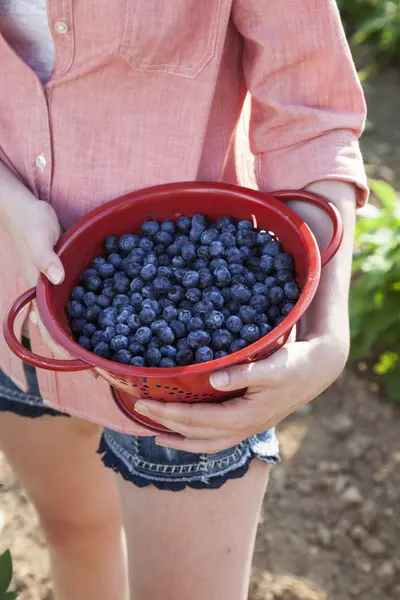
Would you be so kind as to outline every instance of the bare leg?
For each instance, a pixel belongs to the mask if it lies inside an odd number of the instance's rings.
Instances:
[[[187,489],[177,492],[161,491],[153,487],[137,488],[132,484],[119,478],[128,548],[131,600],[153,600],[157,598],[164,600],[243,600],[247,598],[252,556],[259,514],[269,475],[269,466],[254,459],[247,475],[240,479],[229,481],[218,490],[201,490]]]
[[[121,540],[121,519],[119,501],[113,473],[103,467],[100,458],[96,453],[101,432],[99,427],[77,419],[45,416],[35,419],[24,418],[8,413],[0,413],[0,445],[36,508],[50,547],[57,600],[122,600],[127,597],[126,579]]]

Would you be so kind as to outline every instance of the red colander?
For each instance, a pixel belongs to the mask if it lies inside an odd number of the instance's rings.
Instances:
[[[306,191],[280,191],[269,195],[252,190],[224,184],[195,182],[163,185],[135,192],[105,204],[87,214],[63,235],[56,246],[56,250],[65,267],[66,276],[62,285],[54,286],[42,275],[38,281],[37,286],[21,295],[8,310],[3,327],[5,340],[13,352],[24,361],[38,368],[57,371],[76,371],[94,368],[112,387],[114,400],[127,417],[158,430],[163,428],[134,411],[135,401],[141,397],[177,402],[222,401],[241,392],[220,392],[211,387],[209,379],[212,372],[236,364],[255,361],[266,358],[285,344],[293,327],[300,319],[312,301],[319,283],[321,267],[328,263],[338,250],[343,236],[343,228],[340,216],[335,206],[322,197]],[[189,216],[199,212],[205,214],[213,221],[227,214],[237,220],[250,219],[259,230],[272,231],[287,252],[293,255],[298,279],[302,291],[296,306],[283,322],[263,338],[242,350],[226,357],[206,363],[168,369],[127,366],[99,357],[79,346],[72,335],[65,308],[72,288],[95,257],[104,254],[103,241],[109,235],[120,236],[128,232],[139,233],[141,224],[145,219],[174,220],[181,214]],[[75,358],[71,360],[59,360],[40,356],[26,349],[19,341],[14,332],[14,324],[19,311],[36,297],[40,316],[46,328],[57,343]],[[331,218],[333,229],[331,242],[321,256],[314,236],[308,226],[296,213],[284,204],[284,200],[302,201],[318,206]]]

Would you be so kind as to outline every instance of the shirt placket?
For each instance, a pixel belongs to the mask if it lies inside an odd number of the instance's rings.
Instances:
[[[49,81],[43,86],[37,79],[36,84],[36,101],[31,124],[29,150],[31,167],[34,174],[35,192],[41,200],[51,202],[51,184],[53,172],[53,160],[50,110],[52,89],[63,75],[68,72],[73,60],[74,50],[74,36],[73,23],[72,0],[48,0],[48,21],[51,29],[55,47],[55,62],[52,74]]]

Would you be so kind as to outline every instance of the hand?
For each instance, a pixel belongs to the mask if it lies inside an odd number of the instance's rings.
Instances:
[[[140,401],[135,405],[136,410],[167,427],[180,435],[164,434],[157,436],[156,444],[196,453],[214,453],[231,447],[248,437],[274,427],[296,409],[312,400],[335,381],[345,366],[349,345],[328,331],[325,335],[308,336],[301,340],[290,343],[265,360],[249,364],[236,366],[222,372],[217,372],[211,376],[211,384],[217,389],[227,391],[248,388],[244,396],[217,404],[204,403],[194,404],[148,401]]]

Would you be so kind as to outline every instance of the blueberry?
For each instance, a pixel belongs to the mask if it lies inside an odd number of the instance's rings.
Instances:
[[[178,320],[186,324],[188,323],[192,316],[190,310],[180,309],[178,311]]]
[[[93,292],[86,292],[83,299],[83,304],[87,307],[94,306],[97,302],[98,296]]]
[[[214,283],[214,279],[213,275],[209,269],[208,268],[204,268],[199,270],[199,284],[200,288],[205,288]]]
[[[73,318],[76,317],[82,317],[84,312],[84,307],[80,302],[76,301],[70,301],[67,306],[67,312],[69,316]]]
[[[162,345],[172,345],[175,340],[175,336],[174,332],[172,328],[168,326],[157,331],[157,335]]]
[[[240,249],[239,249],[242,256],[242,260],[248,260],[251,256],[251,249],[245,246],[241,246]]]
[[[228,356],[228,352],[224,350],[217,350],[214,354],[214,358],[217,359],[222,358],[226,356]]]
[[[261,283],[265,282],[264,281],[265,274],[260,271],[256,273],[255,274],[249,271],[245,271],[245,285],[248,287],[252,287],[256,282]]]
[[[172,259],[172,265],[175,267],[179,268],[183,268],[186,266],[186,262],[183,256],[178,255],[180,256],[174,256]]]
[[[169,326],[165,319],[158,319],[151,323],[150,328],[153,334],[157,334],[158,332],[159,331]]]
[[[132,357],[131,353],[126,349],[121,349],[119,350],[113,354],[113,360],[122,364],[126,365],[130,364]]]
[[[221,289],[220,292],[223,297],[225,302],[228,302],[231,298],[231,292],[230,288],[226,287]]]
[[[231,281],[232,285],[245,285],[246,281],[245,275],[243,274],[235,274],[234,276],[233,274]]]
[[[107,295],[103,293],[101,293],[97,298],[96,303],[103,309],[109,307],[111,304],[111,298]]]
[[[244,305],[240,307],[238,311],[238,315],[241,320],[245,324],[253,323],[255,320],[257,315],[257,311],[253,307],[246,305]]]
[[[96,331],[97,331],[97,326],[92,323],[89,323],[85,324],[82,330],[83,335],[87,337],[91,338]]]
[[[160,347],[160,351],[161,357],[166,357],[171,358],[175,360],[177,353],[177,349],[172,345],[164,345]]]
[[[146,254],[142,248],[135,248],[129,253],[129,257],[132,261],[133,262],[138,263],[142,263]]]
[[[260,325],[259,323],[259,328],[261,337],[262,337],[268,334],[272,331],[272,327],[267,323],[261,323]]]
[[[223,315],[225,320],[231,316],[231,314],[228,308],[224,307],[223,306],[220,310],[220,311]]]
[[[92,268],[87,268],[83,273],[81,278],[84,283],[87,284],[88,279],[93,276],[98,277],[98,275],[97,270]]]
[[[109,255],[108,260],[109,264],[110,264],[116,269],[120,268],[120,267],[122,263],[122,257],[117,253],[113,253]]]
[[[103,341],[109,344],[111,341],[116,335],[117,334],[116,329],[114,326],[107,326],[102,333],[101,341]]]
[[[275,325],[276,325],[278,320],[281,316],[280,310],[278,306],[277,305],[273,305],[268,308],[267,313],[268,319]]]
[[[149,366],[154,367],[158,366],[159,362],[161,358],[161,354],[159,349],[155,347],[152,347],[147,350],[146,355],[146,359]]]
[[[192,227],[190,231],[189,237],[192,242],[196,243],[200,242],[202,234],[204,231],[204,227],[198,226],[194,227]]]
[[[120,308],[128,304],[129,304],[129,297],[125,294],[117,294],[113,300],[113,307]]]
[[[172,306],[167,306],[163,311],[163,318],[164,320],[169,322],[177,319],[178,312],[176,308]]]
[[[263,294],[253,295],[249,302],[249,305],[255,309],[258,313],[262,313],[266,311],[269,306],[268,298]]]
[[[256,238],[256,244],[259,246],[263,246],[268,242],[272,240],[272,236],[269,233],[265,232],[258,232]]]
[[[207,312],[204,318],[205,323],[208,328],[208,329],[213,330],[218,329],[222,327],[225,321],[223,314],[219,311],[215,310],[210,310],[212,311]]]
[[[215,273],[216,269],[223,267],[228,267],[228,264],[225,259],[221,258],[214,258],[210,263],[210,268],[213,273],[214,271]]]
[[[147,264],[141,269],[140,274],[143,280],[147,282],[152,280],[156,277],[157,273],[157,268],[152,264]]]
[[[148,348],[155,348],[160,349],[161,345],[162,345],[159,339],[155,337],[152,337],[148,344]]]
[[[148,238],[141,238],[139,242],[139,248],[143,250],[145,254],[146,254],[152,250],[153,250],[154,246],[153,242]]]
[[[266,290],[265,285],[262,283],[256,283],[251,289],[253,296],[256,295],[261,294],[265,294]]]
[[[181,250],[182,258],[187,262],[185,263],[189,264],[195,259],[196,255],[196,248],[193,243],[189,242],[187,242],[182,246]]]
[[[97,355],[103,358],[110,358],[110,348],[108,344],[106,342],[100,341],[94,348],[93,352]],[[93,340],[93,336],[92,339],[92,343],[94,344]]]
[[[290,300],[297,300],[300,294],[300,289],[299,285],[295,282],[288,282],[284,285],[283,289],[285,296]]]
[[[130,284],[130,290],[133,292],[140,292],[142,289],[144,285],[144,283],[141,278],[137,277],[135,278],[134,278]]]
[[[229,330],[225,329],[220,329],[213,332],[211,339],[212,345],[215,350],[228,349],[233,340],[233,335]]]
[[[157,221],[153,220],[148,220],[143,222],[141,226],[141,230],[144,235],[150,236],[154,236],[160,229],[160,227]]]
[[[85,349],[90,351],[92,348],[92,343],[90,338],[83,335],[80,335],[78,339],[78,344]]]
[[[160,259],[160,257],[165,255],[165,246],[162,244],[156,244],[154,248],[154,252],[158,258],[158,262]]]
[[[150,340],[152,336],[152,332],[151,331],[148,327],[144,326],[138,329],[135,334],[135,341],[136,341],[140,344],[147,344]]]
[[[207,301],[201,300],[194,305],[193,310],[193,314],[196,315],[201,315],[206,313],[214,308],[214,305],[209,301]]]
[[[114,307],[110,307],[101,311],[98,320],[100,327],[105,328],[108,326],[112,326],[116,324],[117,320],[117,314],[118,316],[117,309]]]
[[[180,321],[176,320],[170,322],[170,327],[173,332],[174,336],[177,338],[183,338],[185,337],[187,332],[185,324]]]
[[[100,306],[96,305],[92,305],[94,306],[86,307],[84,315],[87,320],[88,321],[92,322],[96,322],[97,321],[102,310]]]
[[[156,293],[154,287],[150,284],[146,284],[142,289],[141,293],[143,298],[146,299],[156,299],[157,294]]]
[[[174,222],[170,221],[165,221],[161,223],[161,231],[164,231],[168,233],[173,236],[175,233],[175,226]]]
[[[161,368],[172,368],[176,367],[176,363],[174,359],[170,357],[162,357],[158,365]]]
[[[254,247],[255,246],[256,240],[256,236],[255,232],[253,232],[247,229],[243,229],[238,231],[236,238],[237,245],[240,247],[243,246],[250,248]]]
[[[208,260],[210,259],[210,254],[209,247],[204,245],[199,245],[196,251],[196,254],[199,259]]]
[[[253,343],[259,339],[260,337],[260,331],[258,326],[254,324],[245,324],[240,332],[240,336],[245,342],[249,343]]]
[[[237,223],[237,227],[238,231],[245,230],[253,230],[253,223],[249,220],[242,220]]]
[[[232,299],[242,303],[247,303],[251,296],[251,292],[249,288],[242,284],[236,284],[232,286],[231,291],[231,295]]]
[[[266,254],[275,257],[282,252],[282,248],[281,244],[277,241],[273,239],[269,241],[261,248],[261,254]]]
[[[228,225],[232,225],[232,218],[228,216],[225,216],[218,219],[215,224],[218,229],[221,230],[224,226]]]
[[[119,335],[127,336],[130,334],[131,330],[128,325],[122,323],[118,323],[116,326],[116,334]]]
[[[243,326],[242,320],[237,316],[236,315],[232,315],[227,319],[226,324],[226,328],[231,332],[235,333],[239,333]]]
[[[146,366],[145,359],[141,356],[134,356],[130,361],[130,365],[138,367],[144,367]]]
[[[138,292],[135,292],[134,294],[133,292],[130,298],[130,303],[132,307],[136,310],[140,310],[142,305],[143,300],[143,296]]]
[[[113,285],[114,283],[113,279],[108,279],[103,283],[109,282],[111,282],[110,283],[104,286],[103,290],[100,295],[104,295],[112,301],[116,294],[113,289]]]
[[[162,312],[166,307],[171,306],[175,307],[175,305],[172,301],[167,298],[164,298],[164,297],[158,300],[159,307]]]
[[[93,347],[97,346],[97,344],[103,341],[103,333],[105,333],[101,330],[97,330],[92,336],[91,339],[92,345]]]
[[[181,284],[185,275],[187,271],[185,268],[172,267],[173,278],[175,279],[177,283]]]
[[[189,331],[193,331],[201,329],[205,328],[204,327],[204,323],[203,319],[199,316],[192,316],[187,323],[187,330]]]
[[[203,293],[203,300],[206,302],[211,302],[213,306],[214,307],[218,309],[222,308],[224,304],[224,298],[222,294],[218,291],[211,291]]]
[[[272,273],[273,273],[275,267],[274,266],[274,258],[271,256],[267,254],[263,254],[261,257],[260,263],[260,267],[263,271],[264,273],[268,275]]]
[[[231,274],[227,267],[221,267],[217,269],[216,269],[214,273],[214,275],[217,285],[221,286],[222,287],[227,286],[230,284],[231,280]]]
[[[157,276],[160,277],[170,278],[173,276],[173,272],[171,268],[170,267],[165,265],[162,265],[158,267],[157,272]]]
[[[283,269],[278,271],[277,270],[276,276],[277,282],[278,280],[279,285],[283,286],[285,284],[293,281],[293,275],[292,271]]]
[[[127,349],[129,344],[128,338],[127,335],[116,335],[110,342],[110,346],[113,351],[118,352],[118,350]]]
[[[209,344],[211,340],[210,334],[204,330],[197,330],[191,331],[188,335],[188,344],[191,349],[196,349]]]
[[[135,341],[133,341],[129,344],[129,346],[128,348],[133,357],[134,356],[143,356],[144,352],[144,348],[142,345]]]
[[[126,294],[130,288],[130,282],[129,278],[121,274],[117,274],[120,275],[115,279],[114,284],[114,290],[119,294]]]
[[[221,228],[221,232],[224,233],[231,233],[235,234],[236,232],[236,226],[232,223],[230,223],[225,225]]]
[[[152,310],[157,314],[161,311],[160,310],[158,303],[155,299],[145,299],[142,304],[142,307],[143,309],[148,308]]]
[[[115,272],[115,268],[110,262],[106,262],[100,266],[98,270],[99,274],[102,279],[105,279],[113,276]]]
[[[179,366],[187,366],[193,363],[193,352],[189,349],[185,349],[187,350],[179,350],[176,356],[176,364]],[[162,359],[162,361],[166,360],[168,359]]]
[[[267,290],[278,285],[278,282],[276,278],[272,276],[270,276],[266,278],[265,277],[264,284]]]
[[[118,252],[119,247],[118,238],[114,236],[110,236],[106,238],[104,242],[104,246],[108,254],[114,253]]]
[[[184,290],[181,286],[177,285],[176,285],[171,288],[167,295],[168,299],[169,299],[175,303],[179,303],[184,298],[184,294],[185,294]],[[190,287],[192,286],[187,286]]]
[[[244,274],[246,271],[244,266],[242,265],[244,264],[236,263],[231,263],[233,264],[229,264],[228,268],[231,276],[238,274]]]
[[[201,290],[198,288],[190,288],[186,290],[185,297],[190,303],[194,304],[199,301],[201,300],[202,296]]]
[[[182,216],[178,218],[176,222],[176,226],[179,232],[183,233],[187,233],[190,231],[191,227],[191,219],[187,217],[183,216]]]
[[[96,274],[97,275],[91,275],[87,278],[86,283],[86,287],[90,290],[95,292],[100,290],[103,286],[101,278]]]
[[[185,337],[178,340],[177,341],[175,345],[176,345],[176,349],[179,351],[187,350],[190,349],[188,338]]]
[[[200,240],[202,244],[208,246],[217,240],[218,240],[219,235],[217,230],[212,228],[210,229],[206,229],[201,235],[201,236]]]
[[[98,271],[101,265],[105,264],[106,263],[106,259],[105,258],[100,256],[101,257],[97,257],[92,261],[91,268],[92,268]]]
[[[268,299],[271,304],[278,304],[282,301],[284,297],[284,293],[281,287],[276,286],[271,288],[268,291],[268,296],[267,294]]]
[[[167,249],[167,255],[172,258],[177,256],[180,255],[180,250],[177,244],[173,243],[175,244],[171,244]]]
[[[268,324],[269,322],[268,318],[266,314],[257,314],[255,321],[255,324],[260,325],[266,323]]]
[[[275,269],[278,271],[283,269],[288,270],[293,270],[294,268],[294,262],[293,257],[289,254],[283,252],[275,256]]]
[[[198,272],[194,271],[189,271],[184,275],[183,279],[182,284],[185,288],[190,288],[195,287],[198,285],[199,281],[199,276]]]
[[[225,249],[223,245],[220,241],[213,241],[210,246],[210,250],[209,250],[211,258],[221,258],[223,257],[225,253]]]
[[[236,314],[238,311],[240,307],[240,305],[236,300],[230,299],[227,303],[227,307],[231,314]]]
[[[84,287],[82,286],[76,286],[72,289],[71,294],[71,300],[81,302],[83,299],[85,295],[86,291]]]
[[[213,360],[214,356],[212,349],[207,346],[203,346],[199,348],[198,348],[195,353],[195,360],[197,363],[201,363],[206,362]]]
[[[261,258],[256,256],[251,256],[247,262],[248,269],[253,272],[257,272],[261,267]]]
[[[243,257],[242,253],[238,248],[234,247],[230,248],[228,248],[225,253],[225,257],[228,263],[231,264],[240,263],[243,261]]]
[[[80,317],[76,317],[78,318],[73,318],[71,321],[71,328],[72,332],[76,334],[81,333],[85,334],[83,335],[89,337],[94,334],[93,333],[89,334],[89,335],[85,333],[85,328],[88,324],[86,318]]]
[[[287,302],[281,306],[281,315],[285,317],[294,309],[295,305],[293,302]]]
[[[138,244],[138,236],[130,234],[124,234],[119,240],[119,250],[126,254],[130,253]]]
[[[220,237],[219,235],[219,240],[224,247],[225,249],[234,248],[236,245],[236,240],[234,235],[230,233],[221,233]]]

